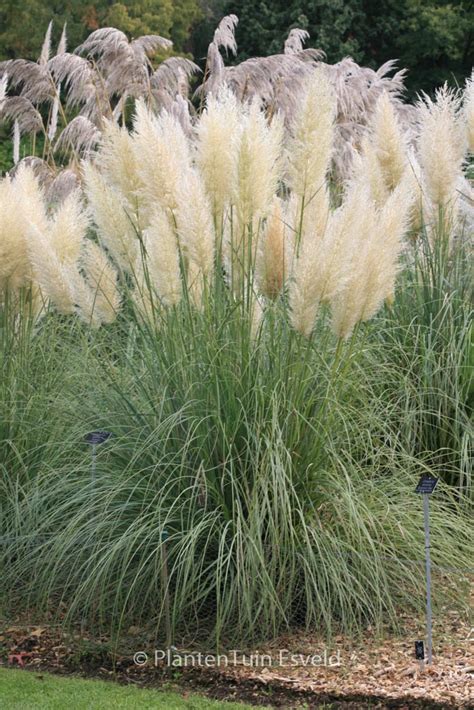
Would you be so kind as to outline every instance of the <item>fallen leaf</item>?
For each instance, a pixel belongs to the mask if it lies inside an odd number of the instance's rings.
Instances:
[[[47,629],[39,627],[30,632],[30,636],[37,637],[37,638],[41,636],[46,630]]]

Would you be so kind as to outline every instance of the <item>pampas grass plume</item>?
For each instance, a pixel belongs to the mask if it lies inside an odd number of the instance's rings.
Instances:
[[[392,191],[399,183],[405,171],[407,162],[405,139],[395,112],[393,104],[387,92],[383,92],[377,102],[370,126],[371,140],[384,182],[388,191]]]
[[[256,265],[256,274],[259,291],[270,300],[275,300],[282,291],[290,269],[290,262],[293,243],[292,233],[285,225],[281,202],[279,198],[275,197],[273,202],[272,209],[268,218],[258,246]]]
[[[297,105],[291,129],[293,135],[289,145],[288,158],[289,163],[288,170],[290,187],[306,204],[319,191],[323,188],[330,165],[333,150],[335,111],[336,105],[334,93],[328,78],[323,68],[318,68],[305,81],[299,104]]]
[[[199,173],[195,170],[190,170],[183,179],[180,191],[176,216],[179,239],[185,255],[201,274],[205,276],[209,275],[214,267],[215,247],[215,234],[210,205]]]
[[[124,196],[108,184],[97,168],[91,162],[84,162],[83,167],[84,186],[91,216],[97,228],[99,238],[104,247],[109,251],[118,266],[125,271],[129,272],[133,271],[139,250],[136,229],[133,218],[135,214]]]
[[[241,111],[238,106],[235,96],[230,91],[222,91],[217,99],[211,95],[207,99],[206,106],[196,127],[196,161],[201,173],[207,193],[210,199],[216,224],[219,224],[232,195],[235,191],[237,176],[238,155],[241,132]]]
[[[281,159],[283,132],[283,126],[281,120],[276,116],[269,125],[263,112],[255,100],[247,109],[243,119],[242,134],[239,150],[237,182],[233,201],[236,207],[237,216],[241,227],[252,224],[255,229],[259,220],[268,214],[281,175],[282,164]]]
[[[131,205],[138,204],[139,198],[144,186],[140,177],[138,168],[137,155],[132,137],[127,129],[119,126],[111,121],[106,121],[100,145],[100,163],[102,173],[106,178],[110,185],[122,193]]]
[[[474,154],[474,71],[473,71],[470,79],[467,79],[463,100],[463,109],[466,125],[467,138],[468,148],[471,153]]]
[[[465,135],[459,119],[459,96],[445,86],[436,92],[435,101],[425,96],[418,106],[421,125],[419,139],[419,160],[423,170],[426,189],[428,197],[435,207],[446,207],[456,199],[456,185],[462,175],[462,167],[465,151]]]
[[[137,171],[142,183],[142,194],[151,203],[156,203],[164,209],[174,210],[177,206],[179,187],[181,180],[190,168],[190,151],[187,138],[179,122],[171,115],[165,112],[158,117],[153,116],[146,107],[143,101],[137,101],[134,125],[134,148]]]
[[[149,285],[160,301],[165,306],[172,306],[177,304],[182,296],[182,285],[177,238],[174,230],[167,215],[163,210],[156,208],[149,227],[145,231],[143,236],[144,250],[144,256],[137,267],[137,273],[142,268],[142,279],[139,288],[146,291]]]
[[[51,246],[61,263],[67,266],[73,266],[77,264],[89,224],[82,202],[80,192],[77,190],[69,194],[56,211],[50,223],[49,235]]]

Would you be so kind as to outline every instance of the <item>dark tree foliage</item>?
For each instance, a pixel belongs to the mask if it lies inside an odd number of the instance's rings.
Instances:
[[[186,50],[192,26],[203,16],[198,0],[123,0],[119,2],[108,0],[18,0],[0,0],[0,59],[15,58],[37,59],[48,24],[53,19],[53,40],[59,39],[63,24],[67,21],[68,47],[73,48],[82,42],[91,31],[106,26],[113,26],[125,32],[131,38],[145,34],[159,34],[173,40],[176,52]]]
[[[433,87],[447,80],[452,83],[461,82],[471,71],[474,60],[474,1],[447,0],[228,0],[224,3],[223,12],[237,14],[240,19],[237,35],[239,53],[236,62],[252,56],[262,56],[282,51],[283,43],[290,29],[297,27],[308,30],[311,36],[309,45],[325,50],[329,63],[350,55],[358,62],[375,68],[388,59],[398,58],[400,65],[409,69],[407,84],[410,89],[430,91]]]

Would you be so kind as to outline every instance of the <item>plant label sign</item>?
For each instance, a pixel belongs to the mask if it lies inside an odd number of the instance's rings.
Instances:
[[[415,656],[416,660],[420,660],[420,661],[424,660],[425,655],[424,652],[424,642],[422,641],[415,641]]]
[[[95,445],[102,444],[110,438],[111,433],[106,431],[95,431],[89,433],[85,436],[85,440],[87,444]]]
[[[428,494],[428,495],[432,494],[437,484],[439,479],[433,476],[429,475],[422,475],[415,490],[416,493],[421,494]]]

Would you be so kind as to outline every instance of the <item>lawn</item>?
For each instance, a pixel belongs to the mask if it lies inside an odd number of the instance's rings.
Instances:
[[[61,710],[66,707],[72,707],[76,710],[99,708],[103,710],[121,708],[162,708],[168,710],[216,710],[220,708],[245,710],[251,706],[235,703],[219,702],[195,695],[184,697],[176,693],[131,687],[126,687],[102,681],[59,677],[48,674],[32,673],[20,670],[0,669],[0,703],[5,709],[12,710],[37,710]]]

